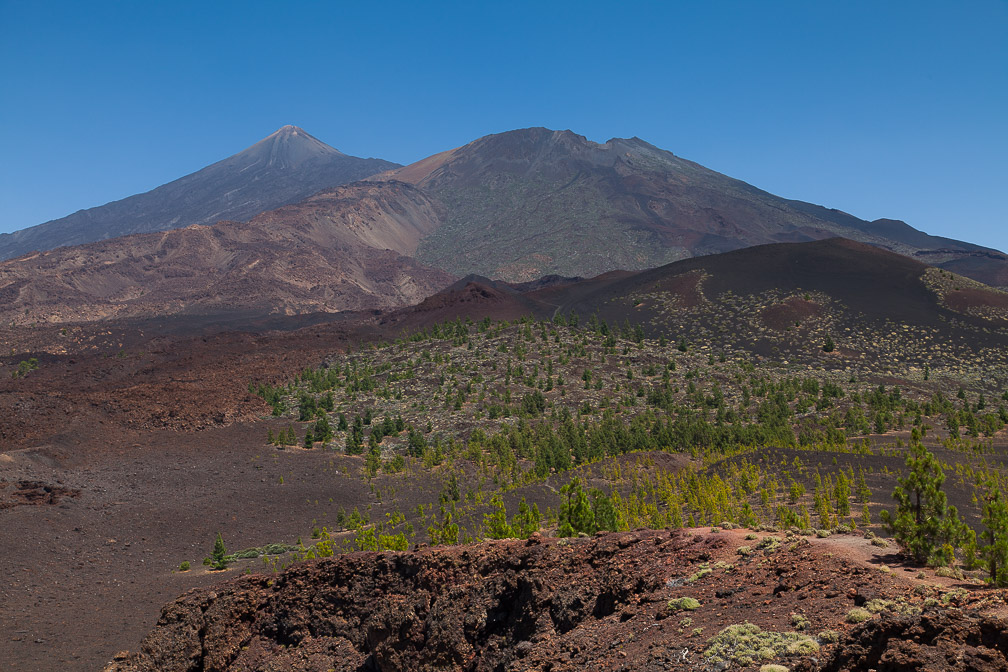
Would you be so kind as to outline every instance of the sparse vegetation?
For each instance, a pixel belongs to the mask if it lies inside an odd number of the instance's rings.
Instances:
[[[690,611],[698,609],[701,605],[699,601],[694,598],[688,596],[669,600],[667,607],[671,611]]]
[[[871,618],[872,614],[867,609],[860,607],[854,607],[847,612],[845,620],[849,623],[856,624],[861,623]]]
[[[732,663],[744,667],[786,656],[811,654],[819,650],[819,644],[813,638],[794,632],[781,633],[766,631],[751,623],[728,626],[708,641],[703,656],[712,664]]]
[[[26,377],[29,373],[38,369],[39,367],[38,359],[33,357],[26,360],[20,361],[17,367],[12,374],[12,377],[16,379]]]

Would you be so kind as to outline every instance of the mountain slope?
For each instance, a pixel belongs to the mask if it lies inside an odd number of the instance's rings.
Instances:
[[[858,366],[881,370],[898,365],[913,368],[918,376],[929,366],[937,377],[939,366],[996,380],[999,387],[1008,383],[1008,293],[868,244],[837,238],[799,243],[770,244],[683,260],[637,273],[611,272],[589,279],[566,279],[540,287],[527,287],[470,276],[416,305],[385,314],[380,321],[389,330],[416,328],[434,321],[448,321],[459,317],[509,319],[528,313],[545,320],[578,314],[580,321],[603,321],[616,331],[639,325],[643,333],[716,356],[721,352],[743,351],[781,361]],[[824,351],[827,338],[834,343],[834,350]]]
[[[403,183],[386,183],[359,183],[319,193],[300,203],[258,215],[246,223],[225,221],[212,226],[193,225],[179,230],[142,234],[45,252],[0,263],[0,316],[11,322],[58,322],[180,313],[297,313],[401,306],[417,302],[452,282],[450,274],[423,266],[411,258],[421,237],[434,229],[440,220],[438,208],[420,191]]]
[[[492,135],[388,173],[382,177],[412,182],[440,200],[446,208],[445,224],[420,244],[418,259],[460,275],[474,273],[511,281],[526,281],[547,274],[591,276],[616,268],[638,270],[685,258],[776,242],[798,242],[840,236],[865,242],[940,264],[970,262],[962,271],[1000,285],[1007,258],[996,250],[924,234],[901,222],[886,220],[867,222],[840,211],[784,199],[681,158],[637,138],[610,140],[599,145],[569,131],[532,128]]]
[[[176,229],[195,224],[211,224],[224,219],[244,221],[259,213],[301,200],[318,191],[354,181],[398,165],[379,159],[364,159],[346,155],[323,143],[296,126],[286,126],[243,151],[191,174],[147,192],[8,234],[0,234],[0,261],[34,251],[103,240],[129,234]]]

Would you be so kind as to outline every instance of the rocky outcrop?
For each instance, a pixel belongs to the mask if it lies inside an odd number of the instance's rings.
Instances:
[[[968,614],[957,610],[934,610],[916,615],[884,614],[859,626],[840,642],[833,655],[820,669],[824,672],[853,672],[863,670],[891,671],[912,670],[919,672],[991,672],[1008,670],[1008,623],[1003,619]]]
[[[839,546],[810,543],[806,538],[761,544],[741,555],[736,552],[746,532],[697,533],[684,530],[644,530],[569,540],[541,539],[496,541],[467,546],[423,548],[401,553],[353,553],[332,559],[299,564],[277,575],[253,575],[189,593],[165,607],[157,625],[135,653],[124,653],[109,664],[106,672],[266,670],[628,670],[715,669],[746,664],[735,643],[724,643],[728,626],[748,623],[784,641],[802,640],[802,647],[782,647],[770,657],[796,670],[1004,670],[1008,643],[1004,622],[971,614],[970,599],[959,600],[948,611],[922,610],[924,599],[906,580],[836,555]],[[884,613],[860,627],[846,624],[846,613],[869,594]],[[728,651],[728,658],[709,655],[715,639]],[[885,612],[889,609],[917,616],[898,616]]]

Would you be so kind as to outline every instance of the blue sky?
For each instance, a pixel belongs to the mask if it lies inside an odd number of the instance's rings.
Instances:
[[[893,217],[926,231],[1008,250],[1008,2],[1000,0],[962,2],[659,2],[259,3],[0,2],[0,231],[14,230],[153,188],[243,149],[286,123],[296,124],[344,152],[408,163],[490,133],[530,126],[571,129],[596,141],[635,135],[677,154],[782,196],[838,208],[863,218]]]

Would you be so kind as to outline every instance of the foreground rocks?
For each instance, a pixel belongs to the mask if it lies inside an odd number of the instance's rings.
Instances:
[[[936,611],[914,616],[884,615],[879,619],[867,622],[849,634],[822,668],[822,672],[842,672],[873,669],[879,672],[903,670],[914,670],[920,672],[945,672],[983,670],[1008,670],[1008,633],[1005,620],[953,611]]]
[[[706,642],[728,625],[751,622],[770,634],[799,630],[804,642],[751,665],[774,662],[801,670],[919,669],[1008,670],[1008,638],[1004,621],[972,614],[968,597],[957,603],[962,609],[935,608],[909,580],[841,557],[803,538],[743,540],[743,531],[693,534],[678,530],[608,534],[589,539],[485,542],[474,546],[420,549],[404,553],[357,553],[296,566],[282,573],[239,577],[211,589],[193,590],[165,607],[158,623],[136,653],[120,655],[105,669],[116,672],[147,670],[410,670],[739,669],[745,659],[720,661],[704,657]],[[856,627],[846,624],[846,613],[867,596],[884,607],[877,617]]]

